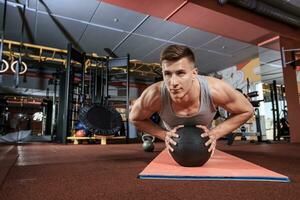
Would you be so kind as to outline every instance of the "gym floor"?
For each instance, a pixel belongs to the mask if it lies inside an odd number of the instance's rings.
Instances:
[[[5,145],[0,145],[0,199],[6,200],[27,199],[57,199],[123,199],[152,199],[244,199],[279,199],[298,200],[300,196],[300,145],[283,143],[273,144],[252,144],[244,142],[235,142],[232,146],[228,146],[221,140],[218,144],[218,149],[287,176],[291,179],[291,183],[232,181],[192,181],[158,180],[141,180],[136,177],[160,152],[164,147],[164,143],[156,143],[155,152],[147,153],[143,151],[140,144],[112,144],[103,146],[99,145],[70,145],[48,144],[22,144],[17,146]]]

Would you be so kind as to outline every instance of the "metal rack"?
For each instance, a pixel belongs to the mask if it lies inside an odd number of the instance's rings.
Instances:
[[[66,69],[61,73],[60,80],[60,95],[58,119],[57,130],[57,140],[65,144],[67,143],[67,136],[71,136],[71,130],[74,125],[77,119],[78,107],[82,102],[80,100],[80,95],[85,93],[83,92],[84,84],[81,88],[76,81],[76,75],[80,74],[83,80],[84,72],[85,54],[78,51],[72,47],[72,44],[68,44],[68,54],[67,58]],[[71,61],[76,61],[79,65],[73,64],[75,63]]]
[[[116,108],[121,115],[123,120],[124,126],[124,130],[120,134],[121,136],[124,135],[126,136],[126,140],[128,143],[129,135],[129,119],[128,121],[129,113],[129,103],[130,81],[130,58],[129,53],[126,57],[116,58],[108,58],[106,67],[105,88],[105,93],[106,99],[108,104]]]

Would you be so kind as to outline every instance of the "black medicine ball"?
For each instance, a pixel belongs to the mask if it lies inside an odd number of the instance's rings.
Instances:
[[[175,146],[171,144],[171,147],[175,150],[172,152],[170,151],[171,154],[173,158],[178,164],[183,166],[186,167],[198,167],[204,165],[209,159],[211,155],[211,152],[208,152],[209,146],[205,146],[205,144],[209,139],[209,137],[201,137],[201,135],[204,131],[200,128],[193,126],[186,126],[181,128],[177,129],[177,134],[180,136],[177,138],[173,137],[172,139],[177,143]]]

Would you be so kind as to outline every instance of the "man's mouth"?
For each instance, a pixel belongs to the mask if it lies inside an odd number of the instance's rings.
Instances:
[[[174,93],[175,94],[180,92],[180,89],[171,89],[171,93]]]

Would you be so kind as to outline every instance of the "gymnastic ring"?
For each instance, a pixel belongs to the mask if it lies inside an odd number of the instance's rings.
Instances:
[[[21,64],[23,65],[24,69],[22,72],[19,72],[20,75],[26,73],[27,69],[28,69],[26,63],[22,61]],[[11,69],[15,74],[16,72],[14,68],[14,66],[18,63],[16,62],[20,62],[18,61],[19,60],[15,61],[11,64]]]
[[[3,59],[2,58],[1,69],[3,65],[4,64],[5,66],[6,67],[0,70],[0,73],[3,73],[7,71],[9,67],[9,65],[7,61]]]

